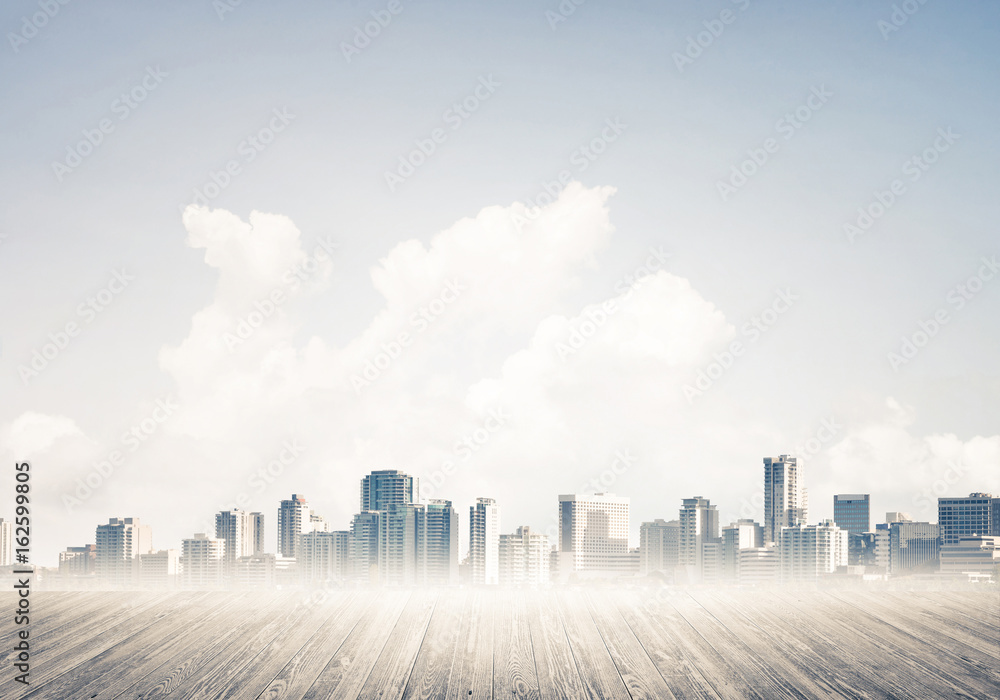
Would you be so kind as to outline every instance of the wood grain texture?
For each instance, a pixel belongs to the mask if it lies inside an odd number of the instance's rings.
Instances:
[[[1000,697],[1000,652],[995,625],[1000,609],[994,590],[897,592],[861,589],[756,591],[729,589],[596,590],[566,589],[542,591],[462,588],[433,590],[107,593],[40,592],[33,608],[31,685],[23,687],[9,671],[16,631],[8,621],[0,632],[8,674],[0,679],[0,697],[36,700],[151,700],[158,698],[241,700],[297,700],[337,698],[477,699],[802,698]],[[4,592],[0,604],[12,608],[17,598]]]

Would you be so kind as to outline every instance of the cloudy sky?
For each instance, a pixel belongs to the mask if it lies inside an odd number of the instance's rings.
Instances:
[[[425,496],[453,499],[463,523],[477,495],[499,500],[505,531],[522,524],[554,532],[557,493],[606,490],[630,496],[633,538],[643,520],[675,517],[681,498],[702,494],[718,504],[723,520],[761,516],[762,457],[796,452],[805,462],[811,521],[831,516],[834,492],[870,492],[876,521],[889,509],[936,521],[936,495],[1000,490],[1000,277],[996,210],[999,7],[994,3],[788,2],[347,2],[14,2],[3,6],[0,252],[0,457],[32,462],[36,562],[53,565],[63,547],[94,542],[94,526],[112,516],[139,517],[153,526],[155,547],[166,548],[207,527],[213,512],[236,503],[267,514],[272,549],[277,500],[299,492],[339,530],[358,507],[358,479],[371,469],[399,468],[422,478]],[[14,514],[11,474],[0,517]]]

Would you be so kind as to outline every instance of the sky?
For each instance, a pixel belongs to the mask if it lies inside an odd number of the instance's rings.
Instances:
[[[682,498],[701,495],[717,504],[722,522],[762,515],[763,457],[797,454],[809,495],[809,522],[832,516],[833,493],[871,493],[873,524],[888,510],[935,522],[937,496],[1000,491],[1000,272],[996,212],[999,6],[988,2],[555,2],[265,2],[242,0],[112,3],[13,0],[2,7],[0,147],[0,459],[31,462],[34,562],[53,566],[63,548],[94,542],[94,527],[110,517],[137,517],[152,526],[155,548],[179,548],[181,539],[210,529],[214,512],[234,506],[265,512],[271,552],[278,501],[296,492],[338,530],[358,511],[360,478],[372,469],[397,468],[421,478],[423,498],[450,498],[459,511],[465,550],[468,509],[480,495],[498,499],[504,532],[523,524],[554,535],[558,493],[608,491],[630,497],[633,545],[642,521],[675,518]],[[0,516],[13,517],[13,469],[0,501]]]

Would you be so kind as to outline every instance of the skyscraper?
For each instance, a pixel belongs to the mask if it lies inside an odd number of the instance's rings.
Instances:
[[[375,583],[380,580],[380,532],[383,513],[378,511],[364,511],[355,515],[352,520],[351,530],[352,536],[352,551],[353,577],[361,581]]]
[[[559,538],[558,542],[560,577],[572,572],[585,576],[612,576],[632,573],[632,561],[628,548],[629,498],[607,493],[590,494],[559,495]]]
[[[418,503],[418,479],[397,470],[396,469],[373,471],[362,479],[360,507],[360,511],[388,511],[389,507],[394,504]]]
[[[996,498],[988,493],[972,493],[967,497],[950,497],[938,499],[938,521],[942,545],[956,545],[962,537],[983,536],[1000,536],[1000,498]]]
[[[679,561],[680,525],[679,520],[666,521],[659,518],[651,522],[642,523],[640,527],[640,574],[647,575],[658,572],[665,573],[672,573]]]
[[[260,512],[253,512],[249,514],[251,533],[250,539],[252,552],[251,556],[259,555],[264,553],[264,515]]]
[[[96,531],[95,568],[97,575],[104,583],[114,586],[128,586],[136,583],[138,564],[138,555],[152,551],[152,541],[151,528],[147,525],[141,525],[139,518],[110,518],[108,524],[98,525]]]
[[[719,539],[719,518],[717,510],[708,500],[700,496],[684,499],[679,513],[680,531],[678,559],[679,566],[684,567],[684,574],[689,582],[702,581],[703,567],[704,545]]]
[[[294,558],[299,534],[311,531],[310,510],[304,497],[294,493],[290,499],[281,501],[278,513],[278,554],[283,557]]]
[[[802,487],[797,458],[787,455],[781,455],[776,458],[764,457],[764,536],[765,542],[776,542],[780,536],[781,528],[797,525],[806,521],[805,491]]]
[[[424,517],[424,505],[409,503],[392,503],[382,514],[380,523],[379,576],[382,583],[400,585],[415,585],[421,583],[420,567],[424,560],[425,540],[421,533]]]
[[[423,549],[424,559],[421,575],[425,585],[454,585],[458,583],[459,529],[459,521],[457,512],[449,500],[431,499],[426,505],[423,511],[423,522],[420,531],[425,541]]]
[[[228,576],[235,572],[235,561],[241,557],[248,556],[254,554],[254,525],[250,514],[243,510],[220,511],[215,517],[215,537],[225,540],[225,569]]]
[[[840,528],[848,531],[849,535],[860,535],[870,531],[871,527],[870,520],[870,494],[836,494],[834,498],[834,521]]]
[[[473,584],[495,585],[499,583],[499,547],[500,509],[493,498],[477,498],[476,504],[470,507],[470,543],[469,556]]]
[[[889,565],[888,570],[891,575],[897,576],[912,572],[920,567],[927,568],[928,564],[935,570],[939,554],[939,530],[937,525],[924,522],[894,522],[889,525]]]

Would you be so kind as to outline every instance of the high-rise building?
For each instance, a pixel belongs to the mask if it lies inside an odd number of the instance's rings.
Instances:
[[[173,549],[155,551],[139,555],[139,582],[142,587],[148,589],[174,589],[179,585],[180,573],[180,551]]]
[[[187,588],[221,588],[224,583],[226,540],[219,538],[210,538],[204,533],[196,533],[193,538],[183,539],[181,561],[183,586]]]
[[[351,576],[351,533],[347,531],[323,531],[316,530],[300,535],[297,547],[297,569],[304,583],[318,584],[339,583]]]
[[[847,530],[850,535],[860,535],[871,530],[870,519],[870,494],[835,494],[834,499],[834,522],[842,529]]]
[[[678,558],[679,566],[683,568],[683,575],[686,581],[692,584],[703,580],[704,546],[706,542],[712,542],[719,537],[719,518],[717,510],[708,500],[700,496],[684,499],[679,514],[680,530]]]
[[[215,517],[215,537],[225,540],[225,569],[227,575],[232,575],[235,571],[235,563],[238,558],[252,555],[254,551],[254,541],[255,531],[251,514],[244,511],[236,509],[218,512]]]
[[[264,544],[265,540],[264,525],[264,515],[260,512],[251,512],[249,515],[251,535],[250,534],[251,550],[251,555],[258,555],[264,553]]]
[[[382,583],[398,585],[416,585],[422,582],[420,568],[424,560],[425,539],[421,531],[424,518],[424,505],[409,503],[393,503],[383,512],[380,524],[379,569],[379,576]]]
[[[564,578],[568,572],[584,577],[597,576],[618,576],[633,573],[633,558],[628,548],[629,498],[607,493],[559,495],[559,539],[558,543],[560,578]]]
[[[662,519],[657,519],[653,521],[642,523],[640,527],[640,563],[639,570],[642,575],[648,575],[658,573],[672,574],[679,560],[680,524],[678,520],[666,521]]]
[[[937,525],[924,522],[894,522],[889,525],[889,563],[888,572],[894,576],[912,573],[920,567],[925,569],[932,568],[936,570],[939,550],[939,534]]]
[[[353,578],[370,583],[377,583],[380,579],[380,535],[383,513],[378,511],[363,511],[353,516],[351,528],[352,548]]]
[[[476,504],[470,507],[470,546],[469,551],[472,579],[472,583],[477,584],[495,585],[499,583],[499,550],[500,510],[495,500],[491,498],[477,498]]]
[[[778,458],[764,458],[764,542],[777,542],[780,537],[781,528],[797,525],[806,521],[806,509],[805,490],[801,482],[801,476],[796,457],[781,454]]]
[[[96,549],[95,543],[79,547],[69,547],[59,554],[59,573],[63,576],[88,576],[95,573]]]
[[[750,519],[740,519],[736,522],[722,529],[723,560],[721,578],[730,582],[737,582],[739,578],[740,554],[743,549],[755,549],[763,546],[763,526]]]
[[[13,545],[14,539],[14,522],[0,518],[0,566],[11,566],[14,562],[14,549]]]
[[[782,583],[805,582],[815,581],[824,574],[835,572],[839,566],[847,566],[848,543],[847,530],[841,530],[832,520],[825,520],[816,525],[806,525],[802,524],[782,528],[780,535],[780,557],[781,577]]]
[[[950,497],[938,499],[938,521],[942,545],[955,545],[962,537],[983,536],[1000,536],[1000,499],[988,493],[972,493],[967,497]]]
[[[138,555],[152,551],[152,536],[150,526],[141,524],[139,518],[110,518],[108,524],[98,525],[96,531],[95,560],[95,570],[98,577],[103,583],[114,587],[135,585],[138,565]]]
[[[293,494],[291,499],[281,500],[278,512],[278,555],[287,558],[294,558],[299,535],[312,531],[309,507],[303,495]]]
[[[550,548],[547,536],[530,530],[528,526],[520,526],[514,533],[501,535],[499,539],[499,584],[505,586],[525,586],[536,587],[549,583]]]
[[[396,469],[373,471],[362,479],[360,507],[360,511],[388,511],[390,506],[396,504],[401,505],[418,502],[418,479],[397,470]]]
[[[421,574],[423,585],[457,585],[459,581],[459,521],[457,512],[449,500],[431,499],[422,511],[423,521],[419,529],[424,541],[423,551],[424,559]]]

